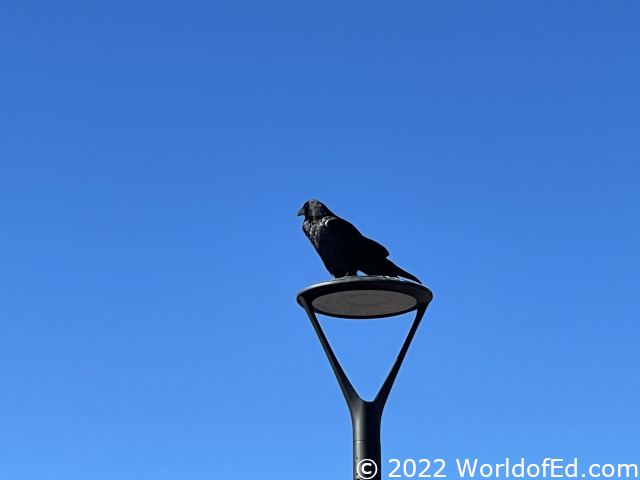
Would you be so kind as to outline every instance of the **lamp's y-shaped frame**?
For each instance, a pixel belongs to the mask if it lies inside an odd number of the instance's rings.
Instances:
[[[380,427],[383,410],[392,387],[412,340],[427,308],[428,304],[422,303],[418,305],[416,315],[408,334],[393,365],[377,395],[372,402],[363,400],[356,392],[337,359],[320,325],[313,309],[303,292],[298,300],[307,313],[316,332],[326,354],[348,405],[352,421],[354,447],[353,476],[354,480],[378,480],[382,479],[381,468],[381,454]],[[372,466],[367,460],[375,462]]]

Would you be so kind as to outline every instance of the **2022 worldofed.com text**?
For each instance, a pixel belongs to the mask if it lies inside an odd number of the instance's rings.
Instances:
[[[592,463],[580,468],[577,457],[570,461],[554,458],[546,458],[540,463],[527,463],[524,458],[514,462],[507,457],[503,463],[483,463],[476,459],[456,459],[457,474],[461,477],[509,477],[516,478],[527,477],[531,478],[540,477],[567,477],[610,478],[638,478],[638,467],[636,463],[606,463],[602,464]],[[407,478],[416,477],[423,478],[430,477],[439,478],[448,476],[446,462],[442,459],[430,460],[426,459],[412,460],[389,459],[389,463],[392,470],[389,474],[389,478]]]

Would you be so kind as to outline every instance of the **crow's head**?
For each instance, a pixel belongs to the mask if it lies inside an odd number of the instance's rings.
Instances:
[[[301,209],[297,213],[298,216],[304,215],[306,219],[313,221],[319,220],[327,216],[334,216],[334,214],[324,205],[320,202],[313,199],[306,202]]]

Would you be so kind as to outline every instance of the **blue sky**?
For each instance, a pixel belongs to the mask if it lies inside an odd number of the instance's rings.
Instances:
[[[294,216],[306,199],[317,198],[390,250],[392,260],[421,279],[435,294],[387,403],[382,428],[383,459],[445,459],[447,476],[457,478],[456,458],[495,464],[509,459],[540,464],[544,458],[578,459],[580,474],[592,463],[640,463],[640,306],[640,165],[640,5],[636,2],[437,2],[238,2],[3,2],[0,12],[0,479],[180,479],[243,478],[304,479],[350,478],[351,428],[347,407],[307,317],[294,300],[298,290],[330,278]],[[373,396],[408,328],[407,318],[358,323],[327,319],[322,322],[358,391]]]

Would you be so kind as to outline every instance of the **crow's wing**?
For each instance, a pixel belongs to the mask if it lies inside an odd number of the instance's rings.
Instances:
[[[334,239],[340,239],[340,241],[356,252],[362,253],[368,257],[379,258],[384,258],[388,257],[389,253],[385,247],[374,241],[362,235],[357,228],[347,221],[338,217],[332,217],[325,225],[325,230],[322,235],[327,235]]]

